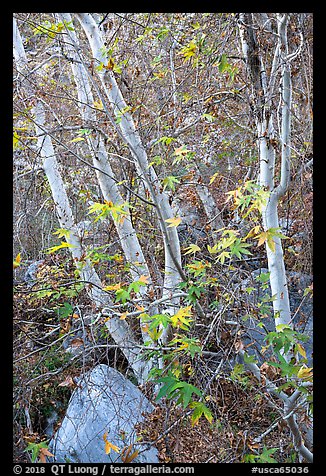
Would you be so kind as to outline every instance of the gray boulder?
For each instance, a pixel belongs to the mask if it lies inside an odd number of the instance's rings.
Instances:
[[[33,261],[28,267],[26,271],[24,276],[24,280],[30,288],[33,284],[35,284],[37,280],[37,279],[36,275],[39,268],[44,262],[44,260],[36,260],[38,261]]]
[[[292,313],[294,328],[297,332],[306,334],[309,338],[307,342],[303,342],[307,355],[308,365],[312,367],[313,345],[313,304],[312,299],[309,295],[304,297],[304,291],[312,282],[312,276],[303,273],[293,272],[287,272],[287,278],[288,284],[290,305]],[[257,356],[260,363],[266,358],[267,354],[263,357],[260,353],[260,348],[266,344],[265,337],[267,332],[275,331],[275,324],[272,312],[272,303],[269,303],[270,311],[270,316],[261,320],[263,327],[257,326],[258,322],[256,318],[250,317],[243,321],[244,332],[243,341],[245,345],[250,345],[250,349],[254,350],[255,355]],[[271,296],[271,290],[268,283],[267,287],[257,281],[257,277],[268,272],[267,268],[261,268],[252,272],[250,278],[243,281],[242,285],[242,289],[253,287],[254,291],[249,294],[247,298],[252,304],[255,304],[266,295]]]
[[[77,387],[71,397],[66,414],[59,429],[50,442],[49,449],[54,455],[50,462],[93,463],[122,463],[120,455],[122,449],[132,444],[132,452],[138,450],[139,454],[131,463],[159,463],[157,448],[137,443],[137,437],[135,425],[144,419],[143,413],[149,413],[153,411],[154,407],[141,391],[118,371],[104,364],[100,364],[80,378]],[[118,447],[121,451],[117,452],[112,449],[109,454],[105,454],[105,442],[103,437],[107,432],[107,441]]]

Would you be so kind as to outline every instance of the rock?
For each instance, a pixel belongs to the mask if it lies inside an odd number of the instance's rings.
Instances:
[[[309,295],[304,297],[304,291],[312,282],[312,276],[302,273],[289,271],[287,275],[290,305],[291,309],[294,327],[297,332],[306,334],[310,339],[306,342],[302,342],[307,354],[308,366],[312,366],[313,354],[313,306],[312,299]],[[255,353],[260,363],[264,360],[259,352],[262,346],[266,345],[264,338],[267,332],[275,331],[275,325],[272,310],[272,303],[267,303],[270,308],[271,315],[261,320],[264,325],[265,329],[257,326],[257,319],[250,317],[242,323],[246,333],[243,335],[243,341],[245,345],[252,344],[249,349],[254,349]],[[254,305],[262,298],[267,295],[271,296],[271,291],[268,280],[265,286],[260,282],[258,282],[256,278],[269,272],[267,268],[261,268],[251,272],[251,278],[245,279],[242,283],[242,289],[244,290],[249,287],[253,287],[254,291],[249,294],[247,299]],[[267,355],[265,354],[265,361]]]
[[[66,414],[59,429],[50,442],[49,449],[54,456],[50,462],[93,463],[122,463],[119,452],[111,450],[109,454],[105,454],[105,442],[102,436],[107,432],[107,441],[118,447],[120,451],[132,443],[132,451],[139,450],[139,454],[131,463],[159,463],[157,448],[137,443],[137,435],[135,429],[135,425],[144,419],[143,413],[149,413],[155,410],[153,406],[140,390],[127,379],[118,371],[101,363],[78,380],[78,385],[70,399]]]
[[[44,262],[44,260],[40,260],[36,261],[33,261],[28,267],[24,276],[24,280],[27,284],[28,286],[32,286],[37,280],[37,279],[36,275],[39,268]]]

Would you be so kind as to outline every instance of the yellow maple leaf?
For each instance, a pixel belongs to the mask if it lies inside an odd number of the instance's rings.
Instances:
[[[13,269],[15,269],[20,266],[21,260],[21,253],[18,253],[16,257],[13,262]]]
[[[104,292],[105,291],[117,290],[121,288],[121,283],[118,283],[114,285],[109,285],[103,288]]]
[[[305,360],[307,358],[305,349],[304,348],[300,343],[297,343],[296,346],[297,351],[302,355]]]
[[[301,378],[308,379],[312,377],[313,375],[312,371],[313,369],[314,368],[305,367],[307,366],[302,366],[299,370],[297,374],[298,377]]]
[[[97,101],[95,101],[93,102],[93,106],[97,109],[103,110],[104,108],[103,109],[103,104],[101,100]]]
[[[168,223],[169,223],[168,227],[176,227],[180,224],[182,220],[181,217],[172,217],[174,218],[170,218],[164,221]]]
[[[108,454],[110,453],[111,449],[116,452],[120,452],[120,449],[116,446],[109,442],[107,436],[108,438],[108,432],[105,432],[103,436],[103,439],[105,443],[105,453]]]

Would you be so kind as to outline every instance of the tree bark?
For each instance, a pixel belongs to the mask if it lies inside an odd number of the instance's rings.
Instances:
[[[38,139],[39,154],[42,159],[43,168],[48,180],[55,205],[57,215],[61,227],[71,232],[66,238],[67,243],[71,245],[70,250],[76,266],[79,270],[81,279],[89,284],[85,287],[97,308],[111,305],[107,294],[103,291],[100,278],[88,260],[82,259],[83,251],[76,227],[63,180],[61,176],[51,138],[46,132],[44,108],[41,99],[35,99],[35,104],[32,111],[34,117],[35,129]],[[140,384],[145,382],[152,364],[144,359],[138,343],[126,322],[116,317],[112,317],[106,324],[111,335],[126,357],[132,368]],[[29,73],[26,55],[15,18],[13,24],[13,39],[14,53],[17,69],[23,75]],[[30,85],[25,87],[29,89],[29,94],[35,95]]]
[[[170,305],[166,307],[165,311],[173,314],[179,304],[179,298],[172,298],[174,291],[180,282],[185,277],[181,265],[181,253],[178,235],[176,227],[168,227],[166,223],[167,219],[173,218],[173,213],[167,195],[163,192],[162,187],[153,167],[149,165],[147,154],[129,110],[116,81],[113,72],[104,69],[98,73],[104,91],[112,108],[115,117],[120,119],[118,127],[122,138],[129,148],[139,174],[144,181],[154,203],[163,238],[165,254],[165,263],[163,292],[162,296],[171,295]],[[89,41],[94,59],[97,63],[97,66],[104,63],[106,65],[108,61],[104,44],[99,30],[91,14],[83,13],[75,13],[84,30]],[[168,335],[168,329],[164,329],[162,336],[162,342],[166,342]]]

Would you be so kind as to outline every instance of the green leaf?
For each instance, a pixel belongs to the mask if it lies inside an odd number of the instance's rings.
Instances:
[[[212,423],[213,417],[212,413],[209,409],[204,403],[200,402],[195,402],[194,400],[189,406],[194,409],[194,410],[191,417],[192,426],[194,426],[198,423],[199,419],[203,416],[207,419],[209,423]]]
[[[179,399],[178,397],[177,403],[181,403],[184,409],[187,407],[191,399],[193,393],[197,394],[198,396],[202,396],[202,392],[196,387],[192,385],[185,382],[180,382],[180,383],[177,388],[178,389],[177,393],[179,394]]]
[[[243,355],[244,361],[246,364],[253,363],[257,364],[257,360],[256,360],[254,355],[250,355],[245,352]]]
[[[155,142],[157,143],[155,144],[162,143],[167,146],[173,141],[177,140],[172,137],[164,136],[163,136]]]
[[[116,301],[121,301],[123,305],[124,304],[130,299],[130,293],[124,289],[122,288],[117,290],[116,291]]]
[[[207,121],[211,123],[218,118],[214,117],[216,116],[210,114],[204,113],[202,116],[202,118],[206,119]]]
[[[175,184],[176,184],[180,183],[180,179],[179,181],[175,176],[168,176],[164,178],[162,182],[163,186],[163,190],[165,190],[167,188],[173,191],[175,191]]]
[[[53,233],[54,235],[58,235],[58,238],[62,238],[63,237],[67,239],[69,239],[71,231],[66,229],[60,228],[59,228],[54,232]]]
[[[257,462],[264,463],[277,463],[277,460],[276,460],[270,456],[275,453],[278,449],[279,448],[272,448],[268,450],[265,446],[264,449],[262,453],[260,454],[258,460],[257,458]]]
[[[73,308],[71,304],[67,302],[66,301],[63,305],[57,308],[57,312],[60,319],[65,318],[71,315],[73,311]]]
[[[31,452],[31,459],[33,463],[35,463],[40,452],[40,449],[43,448],[48,448],[48,446],[47,442],[42,442],[40,443],[29,443],[27,447],[24,451],[27,452]]]
[[[218,68],[220,72],[221,73],[222,73],[227,70],[230,65],[229,64],[227,60],[227,58],[226,54],[222,54],[219,63]]]
[[[242,239],[236,239],[235,243],[231,246],[230,247],[231,253],[239,258],[241,258],[243,253],[244,254],[246,255],[250,255],[252,254],[249,250],[245,249],[251,246],[251,245],[247,243],[244,243],[240,240]]]

